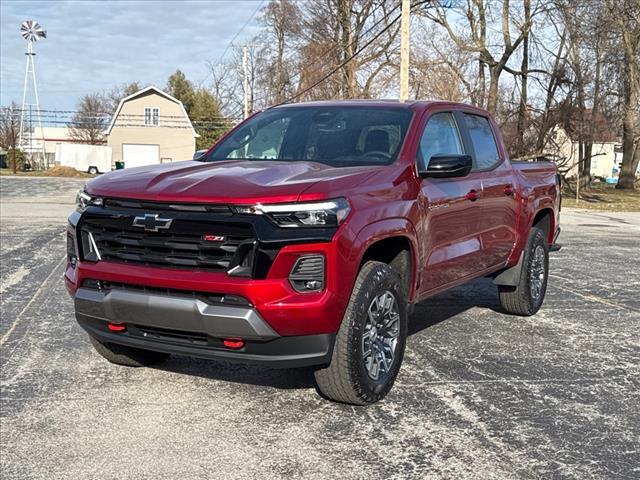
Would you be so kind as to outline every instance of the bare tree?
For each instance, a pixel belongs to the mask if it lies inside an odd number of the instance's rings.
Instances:
[[[10,152],[12,156],[12,170],[14,174],[17,172],[17,165],[16,152],[18,140],[20,124],[20,112],[17,105],[13,101],[10,107],[3,107],[0,114],[0,146]]]
[[[529,28],[524,34],[522,45],[522,57],[520,69],[520,98],[518,110],[517,129],[517,138],[515,148],[516,155],[521,155],[526,153],[525,142],[525,131],[527,130],[528,108],[529,64],[530,47],[529,42],[531,33]],[[531,23],[531,6],[530,2],[524,2],[524,17],[525,21]]]
[[[633,190],[636,172],[640,163],[640,24],[640,0],[607,0],[607,6],[612,19],[612,23],[619,32],[620,38],[620,46],[623,53],[622,77],[623,91],[623,159],[619,180],[615,188]]]
[[[391,73],[397,71],[398,35],[400,23],[395,19],[399,18],[399,2],[390,0],[323,0],[305,4],[303,25],[298,92],[305,92],[301,99],[336,98],[358,98],[375,96],[378,91],[384,88]],[[318,85],[309,91],[309,85]],[[336,75],[326,76],[335,70]],[[317,82],[326,77],[325,82]]]
[[[272,0],[264,9],[261,21],[265,27],[265,32],[260,40],[265,46],[265,51],[263,55],[265,59],[263,66],[259,66],[262,83],[266,86],[269,102],[280,103],[293,94],[292,73],[295,64],[284,56],[288,51],[292,52],[296,39],[302,34],[301,15],[300,6],[291,0]]]
[[[413,35],[415,40],[412,44],[410,74],[410,87],[414,98],[425,99],[436,99],[473,102],[478,88],[478,82],[473,70],[476,66],[475,58],[472,53],[459,49],[454,43],[450,42],[447,33],[430,21],[415,24]]]
[[[137,92],[142,88],[138,81],[132,82],[116,86],[102,94],[103,101],[106,109],[106,113],[114,114],[118,107],[121,100]]]
[[[239,79],[241,74],[235,66],[234,62],[215,64],[209,61],[208,66],[212,80],[209,88],[213,95],[218,101],[221,111],[231,117],[236,117],[240,115],[242,110],[242,103],[240,89],[242,83]]]
[[[104,143],[105,133],[109,118],[106,112],[107,108],[101,95],[97,94],[90,94],[82,97],[78,105],[77,110],[68,126],[71,138],[77,142],[85,143],[95,145]]]
[[[506,70],[510,70],[507,65],[510,58],[529,34],[531,27],[531,21],[533,14],[531,8],[531,0],[522,0],[525,13],[524,19],[517,19],[512,9],[509,0],[501,0],[501,43],[498,48],[490,45],[487,32],[490,19],[490,2],[486,0],[470,0],[463,6],[449,7],[438,1],[422,10],[425,16],[445,29],[450,37],[459,49],[477,54],[478,62],[478,75],[480,86],[475,103],[486,108],[494,114],[497,110],[499,91],[499,82],[501,74]],[[468,35],[463,32],[451,19],[454,14],[465,19],[466,23],[463,29]],[[489,86],[485,96],[485,70],[489,70]],[[511,35],[514,24],[516,28],[516,36]]]

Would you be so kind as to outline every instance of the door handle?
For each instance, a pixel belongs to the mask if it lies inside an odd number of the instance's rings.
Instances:
[[[505,186],[503,191],[505,195],[510,196],[512,196],[514,193],[513,185],[509,185],[511,184]]]
[[[466,198],[471,201],[476,201],[479,197],[479,196],[478,192],[474,189],[472,189],[466,194]]]

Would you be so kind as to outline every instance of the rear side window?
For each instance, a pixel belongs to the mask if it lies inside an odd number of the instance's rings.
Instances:
[[[465,123],[475,151],[475,157],[476,163],[475,168],[480,170],[490,168],[497,164],[500,160],[497,147],[496,141],[489,122],[487,118],[481,116],[469,114],[464,114]]]

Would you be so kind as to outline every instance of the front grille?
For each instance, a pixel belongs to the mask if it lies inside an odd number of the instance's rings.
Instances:
[[[119,211],[107,210],[98,214],[85,212],[81,227],[84,258],[88,260],[94,260],[88,257],[93,242],[97,248],[99,258],[103,260],[144,265],[185,269],[214,270],[224,271],[239,264],[250,262],[251,258],[245,258],[252,254],[255,235],[252,225],[236,222],[215,221],[211,213],[201,214],[190,213],[180,217],[178,213],[162,212],[162,218],[172,218],[171,227],[155,232],[133,226],[134,218],[145,215],[144,211],[135,210]],[[243,258],[239,258],[235,253],[241,254]]]

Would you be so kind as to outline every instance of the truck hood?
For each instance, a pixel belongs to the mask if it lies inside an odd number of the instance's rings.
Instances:
[[[98,177],[87,183],[87,191],[94,195],[116,198],[125,198],[164,202],[197,203],[232,203],[241,204],[286,202],[297,201],[303,192],[319,182],[328,184],[321,190],[331,197],[331,183],[344,184],[344,180],[353,185],[357,185],[375,173],[376,168],[364,166],[360,167],[335,168],[320,163],[299,161],[293,162],[233,160],[207,163],[191,161],[119,170]]]

